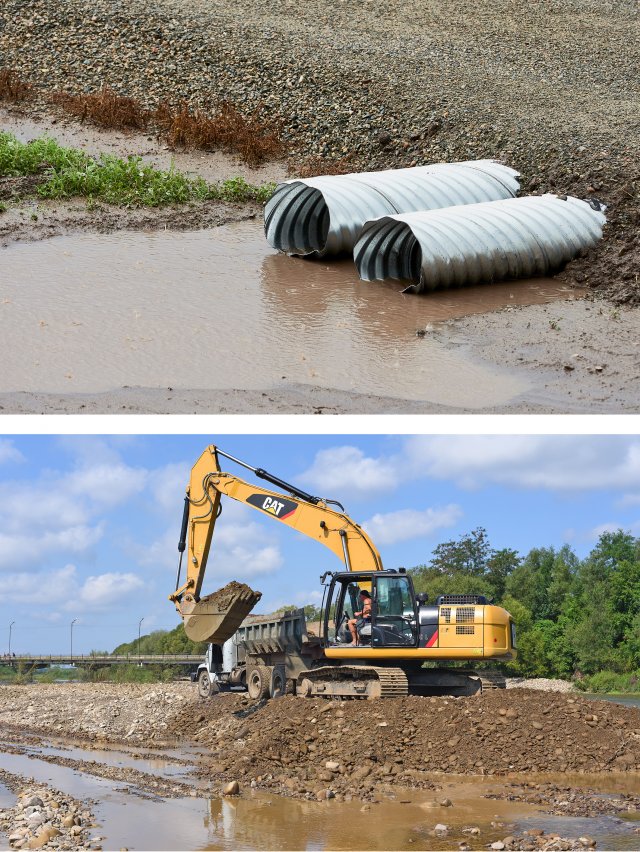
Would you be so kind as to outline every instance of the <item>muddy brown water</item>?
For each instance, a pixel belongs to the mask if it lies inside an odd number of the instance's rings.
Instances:
[[[419,297],[401,294],[401,284],[361,283],[352,262],[323,263],[289,258],[274,252],[264,240],[261,222],[248,221],[199,232],[90,234],[67,236],[34,243],[14,244],[0,251],[0,350],[3,366],[0,390],[61,393],[110,391],[125,386],[151,387],[264,389],[292,382],[361,393],[477,408],[507,403],[526,390],[526,381],[505,370],[479,364],[469,353],[436,340],[430,332],[445,320],[513,305],[531,304],[575,297],[575,293],[548,279],[493,284]]]
[[[476,826],[482,831],[478,840],[470,844],[478,849],[509,834],[533,827],[571,837],[588,834],[598,840],[598,848],[624,850],[638,848],[633,818],[598,817],[593,819],[549,816],[533,805],[483,798],[484,793],[502,790],[505,783],[536,780],[594,788],[604,795],[621,791],[640,793],[640,775],[566,776],[510,776],[506,778],[433,776],[442,789],[436,796],[446,796],[453,801],[453,808],[425,808],[423,803],[434,800],[433,791],[397,790],[391,794],[380,788],[379,801],[363,809],[362,802],[312,802],[286,799],[246,788],[239,798],[220,798],[205,791],[192,779],[189,766],[171,767],[171,776],[194,786],[192,797],[169,799],[138,791],[133,784],[105,779],[39,759],[39,753],[71,755],[68,748],[46,742],[38,747],[27,746],[25,754],[0,753],[0,766],[7,771],[34,778],[38,783],[47,783],[79,799],[93,799],[97,826],[91,834],[104,838],[103,848],[156,849],[307,849],[311,850],[338,849],[457,849],[465,827]],[[73,746],[75,759],[106,761],[111,765],[129,765],[152,774],[165,773],[171,762],[164,766],[158,749],[148,758],[137,755],[134,761],[126,750],[111,749],[107,752]],[[451,826],[447,838],[435,839],[428,833],[438,821]],[[11,804],[7,790],[2,797],[5,807]]]

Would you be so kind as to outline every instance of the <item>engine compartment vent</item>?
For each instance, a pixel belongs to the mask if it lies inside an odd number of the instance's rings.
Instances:
[[[451,594],[447,595],[439,595],[436,600],[436,605],[440,606],[445,605],[462,605],[467,604],[486,605],[488,602],[486,597],[482,595],[458,594]]]
[[[473,623],[475,619],[475,607],[458,606],[456,610],[456,623],[466,623],[470,622]]]

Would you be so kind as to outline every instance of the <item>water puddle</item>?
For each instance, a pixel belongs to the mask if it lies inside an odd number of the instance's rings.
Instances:
[[[37,782],[47,783],[80,799],[95,799],[94,810],[99,827],[93,833],[105,837],[104,848],[225,850],[232,849],[378,850],[389,849],[457,849],[465,827],[478,826],[481,833],[474,845],[480,848],[511,833],[518,833],[529,827],[572,837],[587,834],[597,839],[599,849],[631,850],[637,847],[637,838],[626,821],[612,817],[589,819],[551,816],[540,813],[540,809],[528,804],[481,798],[486,792],[503,790],[505,783],[532,780],[532,776],[510,776],[506,779],[480,777],[450,778],[444,783],[441,775],[433,778],[443,787],[436,797],[448,796],[455,804],[450,808],[425,809],[424,802],[434,799],[434,792],[415,790],[379,792],[380,801],[364,808],[360,802],[311,802],[286,799],[246,789],[240,798],[222,799],[200,793],[188,798],[164,799],[150,794],[136,795],[132,784],[99,778],[86,773],[40,760],[34,749],[31,756],[0,753],[0,766],[9,772],[34,777]],[[541,780],[592,787],[607,792],[640,790],[640,776],[535,776]],[[91,749],[75,749],[85,760],[122,759],[123,752],[110,753]],[[444,839],[435,839],[428,833],[438,821],[450,826],[450,834]]]
[[[150,756],[134,757],[123,751],[111,749],[107,750],[93,749],[88,753],[86,749],[78,747],[61,745],[40,745],[36,746],[17,746],[32,756],[43,755],[47,757],[60,757],[80,761],[91,760],[110,767],[129,768],[169,780],[174,780],[178,779],[187,783],[194,779],[189,777],[189,772],[192,766],[177,763],[171,760],[169,755],[165,758],[158,755]],[[0,752],[3,745],[0,741]]]
[[[581,697],[590,700],[601,700],[624,705],[625,706],[640,708],[640,695],[610,694],[597,694],[581,693]]]
[[[275,253],[265,242],[260,221],[236,223],[209,231],[67,236],[0,250],[0,336],[3,367],[0,391],[65,392],[101,392],[127,386],[258,390],[293,383],[474,408],[507,403],[526,389],[525,381],[504,371],[481,366],[459,348],[443,345],[429,333],[417,338],[416,333],[448,319],[514,305],[547,302],[576,296],[552,280],[520,281],[445,292],[422,298],[401,294],[401,284],[361,283],[350,260],[329,264],[288,258]]]

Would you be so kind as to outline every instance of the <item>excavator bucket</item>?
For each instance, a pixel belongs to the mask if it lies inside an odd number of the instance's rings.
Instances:
[[[261,593],[253,591],[249,586],[234,581],[213,593],[202,598],[197,602],[184,600],[180,608],[187,636],[194,641],[222,644],[233,635],[242,622],[261,598]]]

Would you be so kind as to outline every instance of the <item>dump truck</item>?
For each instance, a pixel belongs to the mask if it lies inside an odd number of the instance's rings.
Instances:
[[[278,697],[288,692],[310,697],[375,698],[413,694],[468,694],[479,690],[505,686],[502,675],[475,668],[478,663],[512,660],[516,657],[515,626],[510,613],[479,595],[442,595],[431,603],[414,589],[412,578],[404,569],[385,569],[379,552],[365,530],[350,518],[339,501],[316,497],[259,468],[255,468],[212,445],[205,450],[192,469],[184,504],[179,549],[180,556],[176,589],[169,597],[182,617],[187,635],[192,639],[211,643],[205,676],[203,666],[199,672],[200,694],[227,687],[246,688],[252,698]],[[320,621],[315,630],[308,627],[303,609],[263,616],[249,615],[262,595],[236,581],[208,596],[200,596],[211,544],[223,497],[231,498],[325,545],[342,561],[343,571],[327,571],[319,578],[323,591]],[[281,489],[277,492],[245,481],[220,467],[220,457],[227,458]],[[188,553],[185,583],[180,584],[183,553]],[[368,615],[363,615],[363,596],[371,600]],[[451,664],[472,664],[474,668],[458,668]]]

